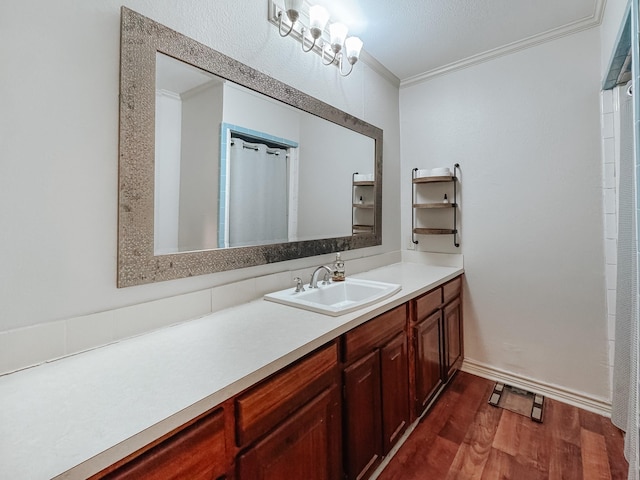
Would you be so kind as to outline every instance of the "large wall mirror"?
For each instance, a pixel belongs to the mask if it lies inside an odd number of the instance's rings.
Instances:
[[[121,55],[118,286],[123,287],[228,270],[381,244],[382,130],[288,86],[122,6]]]

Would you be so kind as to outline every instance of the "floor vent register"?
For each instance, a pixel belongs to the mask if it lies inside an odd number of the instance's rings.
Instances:
[[[530,417],[534,422],[542,423],[543,412],[544,408],[544,396],[498,382],[497,382],[494,387],[488,402],[490,405],[508,410],[521,415]]]

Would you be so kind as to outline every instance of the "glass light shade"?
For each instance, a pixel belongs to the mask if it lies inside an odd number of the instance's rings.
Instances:
[[[346,55],[349,62],[353,64],[358,60],[363,43],[360,38],[352,36],[345,40],[345,45]]]
[[[296,22],[299,17],[300,12],[302,8],[303,0],[285,0],[285,7],[286,13],[288,17],[291,22]]]
[[[337,22],[329,25],[331,49],[335,52],[339,52],[341,49],[347,35],[348,30],[347,26],[341,23]]]
[[[314,5],[309,8],[309,13],[310,23],[309,28],[313,37],[317,39],[319,38],[323,31],[329,18],[329,12],[323,7],[319,5]]]

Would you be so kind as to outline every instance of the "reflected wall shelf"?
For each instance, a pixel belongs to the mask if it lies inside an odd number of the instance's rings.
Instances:
[[[425,228],[418,227],[413,229],[415,234],[428,235],[441,235],[456,234],[458,230],[452,229]],[[413,242],[417,244],[419,242],[415,241]],[[460,246],[457,243],[456,246]]]
[[[420,209],[441,208],[453,208],[457,207],[457,204],[455,203],[414,203],[412,208]]]
[[[455,247],[459,247],[459,243],[457,239],[457,211],[458,207],[457,198],[457,188],[458,178],[457,174],[460,167],[458,163],[455,163],[452,176],[437,176],[417,177],[418,168],[412,169],[412,243],[417,244],[420,242],[416,239],[416,235],[453,235],[453,242]],[[423,226],[417,226],[416,212],[419,210],[443,210],[449,208],[453,212],[453,228],[439,228]],[[446,192],[447,202],[439,201],[418,201],[418,189],[427,189],[429,184],[445,184],[450,183],[452,187],[448,194],[453,193],[452,201],[448,199]]]
[[[374,191],[375,181],[371,180],[363,181],[356,181],[355,176],[360,174],[357,172],[352,173],[352,234],[370,234],[374,232]]]

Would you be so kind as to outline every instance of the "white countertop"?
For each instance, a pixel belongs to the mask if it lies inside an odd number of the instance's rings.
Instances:
[[[462,273],[462,268],[400,263],[358,274],[354,277],[402,284],[402,291],[376,304],[336,318],[259,299],[197,319],[12,374],[0,377],[0,478],[15,479],[85,478],[225,400],[356,326]]]

